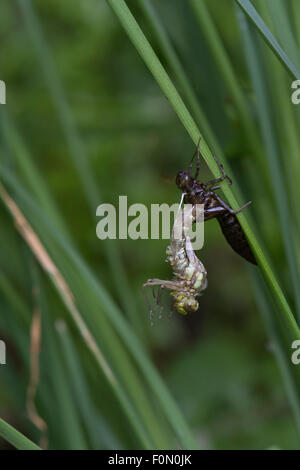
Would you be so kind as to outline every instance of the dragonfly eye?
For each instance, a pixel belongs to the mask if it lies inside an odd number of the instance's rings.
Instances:
[[[186,315],[191,312],[195,312],[197,311],[199,307],[199,303],[198,302],[193,296],[188,296],[182,295],[177,298],[175,302],[175,306],[178,312],[183,315]]]
[[[190,297],[186,302],[186,310],[190,311],[191,312],[195,312],[197,311],[199,307],[199,303],[198,302],[194,297]]]
[[[189,182],[190,178],[188,173],[186,171],[182,170],[180,171],[179,171],[176,177],[176,184],[183,192],[189,188]]]

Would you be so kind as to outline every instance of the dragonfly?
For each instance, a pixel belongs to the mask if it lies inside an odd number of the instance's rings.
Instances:
[[[197,298],[207,286],[207,273],[202,262],[197,257],[194,252],[190,238],[187,234],[193,223],[197,221],[197,214],[195,206],[189,204],[183,208],[179,210],[173,226],[170,243],[166,250],[166,260],[172,267],[174,276],[174,280],[149,279],[143,285],[143,289],[145,300],[150,312],[150,319],[152,324],[153,311],[146,293],[145,288],[152,287],[153,296],[158,306],[161,306],[161,294],[163,289],[168,289],[172,291],[171,294],[174,298],[172,309],[176,309],[178,313],[185,315],[198,310],[199,306]],[[159,286],[156,297],[154,290],[155,286]]]
[[[220,177],[211,180],[204,183],[198,179],[200,168],[200,138],[195,153],[192,158],[188,171],[181,170],[177,173],[176,180],[177,185],[184,195],[184,202],[192,204],[204,204],[204,222],[213,218],[217,218],[224,236],[229,244],[235,252],[251,263],[256,265],[257,262],[246,237],[236,215],[253,202],[249,201],[237,210],[234,210],[224,201],[220,197],[215,191],[220,189],[220,183],[225,180],[230,186],[233,182],[224,170],[223,165],[219,163],[215,156],[213,156],[221,173]],[[192,176],[193,161],[196,155],[197,161],[195,176]]]

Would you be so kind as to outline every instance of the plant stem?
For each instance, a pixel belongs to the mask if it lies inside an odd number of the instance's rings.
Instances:
[[[211,128],[206,116],[201,107],[195,92],[178,57],[176,52],[155,10],[151,0],[138,0],[139,3],[148,21],[161,50],[185,98],[187,103],[191,110],[194,116],[196,121],[201,128],[205,137],[215,154],[220,154],[222,150],[218,142],[214,133]]]
[[[223,78],[232,99],[238,111],[244,131],[261,172],[263,173],[266,179],[267,172],[261,144],[255,124],[250,113],[242,90],[235,73],[228,55],[224,47],[221,39],[204,0],[189,0],[197,21],[206,40],[210,48],[219,72]]]
[[[296,79],[300,79],[300,73],[283,50],[273,35],[249,0],[235,0],[239,6],[254,24],[263,39],[274,53],[291,76]]]
[[[0,436],[7,441],[16,448],[20,450],[42,450],[35,443],[30,440],[25,436],[2,419],[0,417]]]
[[[74,122],[71,110],[66,98],[63,86],[59,78],[54,61],[33,6],[30,0],[18,0],[30,36],[47,85],[50,91],[50,95],[54,104],[60,124],[68,146],[71,159],[77,171],[82,188],[90,209],[91,214],[94,221],[97,206],[102,202],[99,186],[89,165],[88,160],[88,156],[83,142]],[[116,283],[115,287],[128,316],[139,332],[143,334],[144,329],[136,305],[122,261],[118,244],[115,242],[113,247],[109,243],[103,253],[107,259],[112,278]]]
[[[196,124],[162,65],[129,9],[123,0],[106,0],[112,9],[117,16],[129,37],[171,104],[182,123],[196,145],[201,137],[200,147],[202,155],[215,177],[219,176],[219,171],[216,163]],[[286,326],[294,337],[300,339],[300,333],[297,324],[287,301],[277,281],[269,264],[245,218],[244,214],[240,213],[238,217],[255,255],[259,265],[267,281],[271,291],[274,297],[280,306]],[[222,184],[222,188],[226,197],[234,209],[238,208],[237,202],[229,186]]]
[[[244,14],[238,10],[241,27],[242,36],[244,43],[245,55],[247,62],[250,76],[252,80],[256,98],[256,104],[258,111],[258,117],[260,124],[270,171],[274,195],[279,214],[279,218],[282,236],[292,282],[297,313],[298,320],[300,323],[300,279],[297,262],[294,253],[295,253],[294,242],[291,230],[292,225],[288,201],[285,189],[285,184],[282,170],[280,166],[280,156],[278,150],[278,144],[273,126],[272,114],[269,101],[268,92],[264,77],[262,65],[259,55],[258,45],[248,25]]]

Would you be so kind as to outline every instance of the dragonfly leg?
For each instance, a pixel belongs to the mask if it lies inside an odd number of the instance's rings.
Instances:
[[[252,204],[252,201],[249,201],[246,203],[241,207],[237,210],[232,212],[232,213],[237,214],[243,210],[245,208],[251,204]]]
[[[171,290],[175,290],[182,286],[181,285],[180,281],[166,281],[155,278],[153,279],[148,279],[142,286],[144,299],[147,307],[149,311],[150,319],[151,326],[153,326],[153,318],[154,314],[153,309],[146,293],[146,288],[148,287],[152,287],[152,294],[155,301],[157,305],[161,306],[160,302],[161,296],[161,291],[164,287]],[[159,288],[157,296],[155,295],[154,286],[156,286],[158,284]],[[159,318],[161,318],[161,311],[159,314]]]
[[[211,186],[217,183],[219,183],[225,180],[226,179],[229,185],[232,185],[232,181],[230,177],[226,174],[223,166],[221,163],[220,164],[214,155],[213,156],[213,157],[222,175],[221,177],[210,180],[204,184],[206,185],[204,186]],[[214,190],[215,190],[220,188],[219,184],[218,186],[209,189]]]
[[[142,289],[145,302],[149,312],[150,324],[152,328],[153,326],[153,310],[147,295],[146,291],[146,287],[150,286],[148,285],[150,284],[146,283],[144,285],[143,283]]]
[[[245,208],[253,202],[251,201],[249,201],[238,209],[236,210],[233,209],[224,201],[217,195],[215,193],[215,198],[217,199],[221,206],[232,214],[237,214],[243,210]]]
[[[227,208],[220,204],[221,205],[212,208],[206,209],[204,212],[204,221],[206,221],[218,216],[226,213],[228,210]]]
[[[232,185],[232,181],[230,177],[226,174],[223,166],[217,159],[212,153],[212,155],[218,167],[221,172],[222,176],[222,180],[226,179],[229,185]]]
[[[163,283],[162,285],[161,283],[158,288],[157,295],[155,293],[155,285],[152,285],[152,293],[154,301],[159,310],[158,318],[161,319],[162,317],[162,311],[163,307],[161,303],[161,292],[164,287]]]
[[[207,181],[209,182],[204,183],[205,187],[211,186],[217,183],[224,181],[225,178],[223,176],[218,178],[217,178]],[[221,187],[219,186],[212,188],[208,188],[211,190],[218,189]]]
[[[159,308],[159,319],[163,318],[162,317],[163,305],[161,300],[161,296],[162,290],[164,287],[164,285],[160,285],[158,291],[156,299],[156,303]]]
[[[190,163],[189,168],[189,174],[191,177],[192,173],[192,166],[194,158],[197,157],[196,171],[195,174],[194,178],[197,179],[200,169],[200,145],[201,137],[199,137],[198,143],[196,149],[196,151],[193,156]]]

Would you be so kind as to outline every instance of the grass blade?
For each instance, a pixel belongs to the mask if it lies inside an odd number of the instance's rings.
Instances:
[[[298,47],[294,38],[290,21],[288,14],[288,7],[287,2],[283,2],[280,0],[266,0],[265,5],[270,11],[272,18],[274,22],[276,35],[277,35],[282,46],[298,69],[299,71],[300,63]]]
[[[20,450],[42,450],[38,446],[21,433],[6,422],[0,418],[0,436],[7,441],[16,448]]]
[[[182,123],[196,145],[202,136],[196,124],[182,100],[165,70],[126,4],[123,0],[106,0],[112,9],[117,16],[129,37],[144,61],[170,102]],[[286,326],[294,337],[300,338],[300,333],[295,319],[288,303],[281,288],[278,283],[272,270],[250,227],[247,222],[245,216],[242,212],[238,217],[251,246],[255,254],[256,258],[272,292],[274,297],[280,306]],[[215,177],[219,176],[218,168],[209,148],[202,137],[200,145],[202,154],[206,162]],[[231,190],[228,185],[222,185],[223,191],[229,202],[234,209],[238,208],[237,202]]]
[[[16,128],[12,119],[9,115],[7,111],[0,110],[1,114],[1,124],[4,142],[11,161],[16,162],[16,167],[20,168],[22,176],[38,199],[47,213],[52,218],[53,222],[66,237],[70,238],[68,231],[48,188],[47,188],[26,147],[24,142]]]
[[[83,189],[90,206],[91,212],[94,216],[95,209],[100,199],[99,190],[88,164],[88,159],[81,139],[78,133],[73,119],[72,112],[66,99],[62,84],[60,82],[52,56],[34,10],[31,0],[18,0],[28,31],[37,54],[38,59],[53,101],[63,131],[70,151],[70,155],[79,174]]]
[[[278,140],[282,142],[281,147],[281,153],[282,165],[285,171],[285,182],[295,182],[288,185],[292,207],[294,221],[298,224],[296,229],[300,230],[300,216],[298,208],[298,204],[300,193],[299,188],[297,183],[300,179],[299,151],[300,143],[298,128],[300,124],[300,111],[298,106],[294,106],[291,100],[291,94],[292,90],[289,78],[274,56],[264,47],[261,51],[263,54],[263,62],[266,63],[266,78],[269,84],[269,90],[275,105],[273,111],[276,120],[276,124]],[[281,28],[276,17],[277,12],[276,8],[273,9],[269,3],[265,3],[259,2],[260,11],[270,26],[275,25],[275,30],[288,43],[285,38],[291,36],[291,31],[283,32],[283,28],[289,28],[289,26],[284,20]],[[272,79],[276,74],[276,80]]]
[[[292,224],[291,219],[287,196],[285,190],[285,184],[282,170],[280,166],[280,156],[278,150],[278,144],[275,131],[273,127],[272,112],[270,106],[268,94],[268,89],[262,71],[262,64],[259,55],[258,45],[255,41],[255,38],[248,26],[245,16],[242,12],[239,16],[244,43],[245,55],[253,85],[256,98],[256,105],[258,112],[258,117],[265,146],[268,163],[273,187],[273,191],[279,213],[279,220],[288,264],[291,275],[298,320],[300,323],[300,292],[299,287],[300,283],[300,279],[297,262],[294,254],[295,250],[293,237],[291,231]]]
[[[189,428],[176,403],[163,382],[160,376],[145,352],[143,345],[108,294],[95,278],[79,255],[62,239],[57,231],[52,227],[33,201],[21,187],[20,183],[2,168],[1,173],[6,182],[18,197],[18,201],[36,230],[40,235],[52,255],[56,257],[56,262],[65,276],[72,284],[74,292],[79,292],[76,299],[84,309],[89,311],[88,306],[92,302],[94,317],[89,319],[93,326],[93,331],[99,329],[103,335],[105,331],[103,325],[103,313],[115,329],[132,355],[133,360],[137,363],[140,369],[162,410],[162,413],[167,419],[185,448],[198,448]],[[111,344],[111,330],[109,332],[109,344]],[[66,262],[62,264],[62,257],[66,257]],[[121,362],[123,358],[118,356],[117,360]]]
[[[109,449],[120,449],[121,446],[117,439],[109,428],[108,424],[104,423],[91,399],[80,357],[77,352],[76,347],[72,340],[72,337],[64,320],[58,319],[55,324],[61,346],[62,352],[66,366],[67,375],[69,376],[77,407],[80,411],[83,421],[88,432],[89,437],[94,449],[98,449],[102,447]]]
[[[123,392],[122,388],[113,372],[80,314],[74,301],[72,293],[64,279],[45,249],[17,206],[7,193],[3,187],[0,187],[0,195],[4,203],[14,219],[17,227],[20,233],[34,254],[41,266],[48,275],[59,293],[63,301],[70,313],[86,345],[95,359],[97,364],[104,374],[116,396],[118,398],[123,409],[145,448],[152,448],[133,410],[131,405],[126,396]]]
[[[71,159],[74,165],[77,170],[84,194],[89,205],[91,214],[94,220],[97,206],[101,203],[102,200],[99,188],[92,171],[88,163],[88,156],[81,138],[74,122],[73,116],[65,95],[64,90],[59,78],[54,61],[31,2],[31,0],[18,0],[30,36],[39,62],[52,98],[69,150]],[[139,331],[143,333],[143,327],[141,324],[140,316],[133,298],[125,270],[122,262],[117,243],[114,243],[114,247],[108,244],[104,254],[107,258],[108,264],[112,274],[112,279],[117,281],[116,292],[118,292],[127,314]]]
[[[193,10],[196,19],[209,46],[220,74],[223,78],[232,99],[238,111],[244,130],[245,135],[247,138],[250,146],[262,173],[266,176],[266,168],[262,154],[261,142],[258,137],[258,132],[250,113],[248,107],[246,100],[231,62],[204,0],[188,0]]]
[[[253,23],[264,40],[280,61],[291,76],[296,79],[300,79],[300,73],[291,61],[287,55],[281,47],[278,42],[268,28],[265,23],[252,4],[249,0],[235,0],[239,6]]]
[[[280,372],[282,377],[286,392],[295,421],[298,432],[300,436],[300,405],[299,386],[295,379],[295,374],[297,371],[293,372],[291,361],[289,356],[290,346],[284,342],[282,332],[274,320],[273,310],[275,306],[271,303],[270,299],[262,284],[255,276],[251,276],[252,282],[257,303],[262,314],[265,325],[271,341],[272,349],[276,358]]]
[[[194,116],[196,121],[203,131],[203,134],[215,153],[220,155],[221,151],[221,148],[199,103],[198,99],[174,48],[155,9],[151,0],[138,0],[141,8],[150,25],[154,36],[158,43],[161,50],[164,55],[173,74]]]
[[[57,415],[57,419],[56,427],[58,427],[57,434],[60,441],[57,447],[59,449],[63,446],[69,450],[88,450],[88,444],[80,418],[77,411],[77,407],[72,397],[72,391],[64,370],[62,360],[54,332],[47,301],[46,300],[42,283],[43,282],[39,282],[40,293],[39,296],[40,309],[43,316],[43,349],[45,349],[45,353],[47,372],[49,377],[47,384],[51,391],[51,402]],[[51,446],[51,438],[50,427],[55,433],[55,428],[49,421],[48,416],[43,414],[43,418],[47,423],[49,431],[50,444]],[[39,395],[45,392],[39,385]],[[47,351],[51,351],[51,355],[47,354]],[[46,410],[49,414],[50,410]]]
[[[300,23],[299,12],[298,8],[299,8],[298,0],[291,0],[291,10],[292,20],[294,28],[294,32],[296,37],[296,41],[299,48],[300,42]]]

